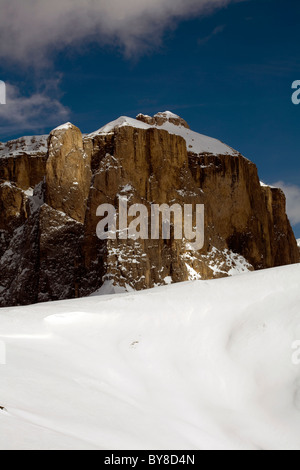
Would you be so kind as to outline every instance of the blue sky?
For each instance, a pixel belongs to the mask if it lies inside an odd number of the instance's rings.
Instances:
[[[0,0],[0,78],[8,84],[8,105],[0,107],[0,140],[4,141],[25,134],[47,133],[61,123],[70,120],[84,132],[91,132],[121,115],[136,116],[139,112],[154,114],[159,111],[170,110],[186,119],[193,130],[218,138],[237,149],[257,164],[261,178],[268,183],[280,182],[288,195],[290,215],[295,227],[296,236],[300,237],[300,106],[292,105],[292,83],[300,78],[300,2],[296,0],[249,0],[241,1],[219,0],[172,0],[164,0],[149,2],[130,0],[99,1],[99,11],[89,10],[90,0],[82,0],[78,14],[72,10],[72,24],[62,20],[68,13],[68,0],[57,2],[57,8],[63,8],[58,19],[49,14],[45,1],[40,0],[40,8],[34,17],[30,13],[31,0],[27,0],[26,11],[19,13],[20,19],[12,17],[13,7],[20,9],[21,0]],[[15,35],[9,36],[5,28],[15,31]]]

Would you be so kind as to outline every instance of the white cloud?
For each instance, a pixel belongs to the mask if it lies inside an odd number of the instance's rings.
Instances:
[[[273,186],[281,188],[284,192],[286,196],[287,202],[287,212],[292,225],[296,225],[300,223],[300,187],[296,185],[286,183],[282,181],[280,181],[273,184]]]
[[[61,104],[59,100],[51,97],[50,89],[47,86],[42,92],[36,92],[28,96],[23,95],[17,87],[7,84],[7,105],[0,105],[0,139],[3,140],[6,136],[18,133],[30,131],[37,132],[42,129],[60,124],[68,119],[69,115],[69,110]]]
[[[101,44],[110,43],[121,46],[128,56],[159,43],[165,29],[172,26],[182,19],[207,14],[217,8],[224,7],[230,3],[243,0],[99,0],[0,0],[0,57],[11,60],[30,64],[34,61],[40,64],[47,61],[49,51],[59,49],[69,45],[79,44],[86,40],[97,41]]]

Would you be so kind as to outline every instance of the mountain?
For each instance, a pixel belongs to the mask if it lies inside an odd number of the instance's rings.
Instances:
[[[91,134],[82,135],[79,129],[69,122],[52,131],[49,136],[27,137],[0,145],[0,198],[2,218],[0,224],[0,305],[4,307],[86,296],[96,292],[105,293],[144,289],[167,284],[196,279],[210,279],[299,262],[299,250],[291,227],[286,215],[285,196],[281,190],[269,187],[260,182],[256,166],[235,150],[215,139],[193,132],[182,118],[170,112],[163,112],[152,117],[140,115],[135,119],[122,117]],[[205,205],[205,232],[204,247],[194,252],[188,239],[174,240],[98,240],[96,229],[100,219],[95,213],[101,204],[111,204],[116,208],[120,198],[132,204],[142,204],[149,208],[154,204]]]
[[[127,449],[169,449],[300,450],[300,319],[299,314],[300,292],[300,264],[256,272],[219,280],[190,282],[122,295],[94,297],[21,307],[2,309],[0,317],[0,341],[6,345],[7,365],[1,366],[0,427],[0,449]]]

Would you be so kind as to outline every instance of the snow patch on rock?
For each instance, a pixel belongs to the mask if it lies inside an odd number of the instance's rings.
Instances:
[[[0,142],[0,157],[17,156],[24,154],[29,154],[33,156],[44,154],[46,154],[48,149],[47,145],[48,135],[41,135],[39,136],[27,136],[23,137],[3,143]]]

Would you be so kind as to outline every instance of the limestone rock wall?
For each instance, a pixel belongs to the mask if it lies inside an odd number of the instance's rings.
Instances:
[[[286,214],[285,197],[281,190],[260,185],[256,165],[237,153],[230,155],[214,155],[208,152],[197,154],[189,152],[184,138],[159,128],[166,120],[175,126],[188,129],[188,125],[182,119],[170,114],[160,113],[153,117],[139,115],[138,120],[154,127],[143,128],[126,125],[117,127],[106,133],[100,132],[83,137],[79,129],[69,123],[52,131],[48,139],[47,150],[19,155],[5,155],[0,158],[0,201],[2,217],[0,223],[0,306],[10,306],[90,295],[102,287],[105,280],[124,288],[143,289],[174,282],[196,279],[211,279],[249,270],[266,268],[299,262],[299,252],[294,235]],[[117,209],[120,196],[127,199],[129,204],[142,203],[150,209],[151,204],[205,204],[205,244],[203,250],[191,251],[188,240],[99,240],[96,235],[96,228],[100,218],[96,216],[97,207],[104,203],[113,204]]]

